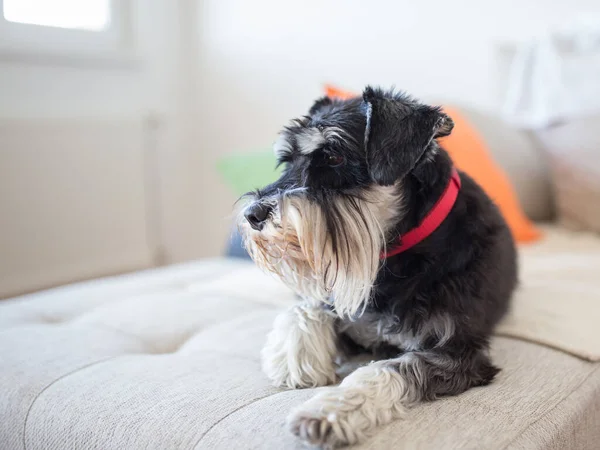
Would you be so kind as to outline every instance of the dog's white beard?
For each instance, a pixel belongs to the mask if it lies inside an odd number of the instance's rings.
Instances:
[[[400,201],[396,187],[376,187],[361,193],[361,198],[341,196],[332,201],[332,211],[324,211],[321,206],[299,195],[281,196],[278,200],[272,216],[261,232],[253,231],[245,224],[242,228],[248,252],[259,266],[277,275],[301,296],[312,301],[332,301],[338,315],[352,317],[363,312],[369,300],[380,262],[380,254],[385,245],[385,233],[391,220],[397,217],[400,207]],[[335,217],[333,228],[327,221],[328,217]]]

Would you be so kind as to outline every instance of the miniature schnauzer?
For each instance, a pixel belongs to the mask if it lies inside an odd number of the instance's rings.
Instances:
[[[280,134],[273,148],[285,170],[278,181],[247,196],[249,200],[240,216],[240,228],[250,255],[260,267],[277,275],[299,295],[301,302],[277,317],[262,354],[263,370],[275,385],[298,389],[336,384],[336,362],[357,350],[386,356],[352,372],[339,385],[327,388],[291,412],[288,418],[289,429],[303,441],[326,449],[361,442],[378,427],[402,416],[413,404],[463,392],[472,387],[489,384],[499,370],[491,363],[488,352],[490,334],[507,310],[517,281],[516,250],[511,234],[495,205],[469,176],[454,169],[451,159],[436,140],[451,133],[454,122],[438,108],[423,104],[404,94],[367,87],[361,97],[345,100],[319,99],[305,116],[292,121]]]

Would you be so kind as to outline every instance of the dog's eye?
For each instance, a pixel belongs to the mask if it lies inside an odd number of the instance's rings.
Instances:
[[[342,165],[344,162],[344,157],[339,155],[329,154],[326,158],[327,164],[331,167],[336,167]]]

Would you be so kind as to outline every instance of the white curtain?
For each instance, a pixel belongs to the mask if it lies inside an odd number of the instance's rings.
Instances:
[[[578,21],[563,30],[535,38],[517,45],[510,61],[507,88],[504,99],[503,112],[506,119],[516,125],[525,128],[542,128],[557,122],[565,121],[575,117],[600,113],[600,18]]]

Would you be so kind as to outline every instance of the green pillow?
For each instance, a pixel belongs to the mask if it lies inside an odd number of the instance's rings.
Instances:
[[[233,190],[236,195],[241,195],[247,192],[264,186],[276,180],[282,172],[282,167],[276,168],[277,162],[272,150],[266,150],[247,153],[240,153],[227,155],[220,159],[217,164],[217,170],[226,182]]]

